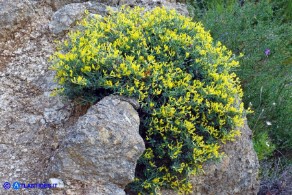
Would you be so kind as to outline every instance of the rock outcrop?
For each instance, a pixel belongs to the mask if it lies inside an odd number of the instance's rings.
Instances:
[[[29,194],[124,194],[123,187],[134,178],[135,162],[144,149],[143,141],[138,134],[139,117],[133,107],[137,108],[136,102],[114,96],[107,97],[87,110],[86,106],[79,109],[71,103],[58,97],[51,97],[50,92],[57,86],[53,80],[54,72],[49,70],[49,57],[54,51],[56,38],[53,34],[58,34],[57,38],[62,39],[62,35],[76,23],[83,15],[85,7],[93,14],[106,15],[105,5],[115,6],[121,4],[140,5],[149,8],[162,5],[176,9],[184,14],[188,13],[185,5],[156,0],[99,0],[90,2],[81,0],[32,0],[28,1],[16,0],[0,1],[0,127],[0,183],[8,182],[12,185],[15,181],[22,183],[58,183],[58,189],[21,189],[16,193]],[[256,180],[257,168],[257,159],[251,145],[250,131],[246,125],[242,132],[242,137],[234,143],[229,143],[222,148],[226,155],[222,162],[205,164],[205,174],[193,179],[195,189],[194,194],[247,194],[255,192],[258,184]],[[0,194],[16,194],[15,190],[1,187]]]
[[[63,103],[57,98],[50,98],[49,96],[52,80],[52,73],[48,73],[48,65],[47,60],[54,49],[53,43],[51,38],[47,33],[46,26],[48,15],[51,14],[50,9],[40,7],[37,11],[42,14],[38,15],[33,11],[27,12],[28,15],[27,20],[23,19],[26,25],[20,26],[16,23],[9,23],[10,26],[16,25],[18,29],[13,32],[9,30],[1,29],[1,33],[6,34],[5,40],[1,39],[0,72],[0,173],[1,183],[0,194],[15,194],[15,191],[11,189],[5,190],[2,186],[5,181],[11,184],[16,181],[23,183],[29,183],[44,182],[45,178],[44,174],[51,153],[54,148],[54,143],[53,139],[57,134],[50,122],[46,120],[47,110],[53,113],[53,109],[58,109],[63,107]],[[23,193],[30,194],[41,194],[43,190],[32,189],[30,190],[23,190]],[[1,1],[3,8],[15,3],[15,1],[9,0],[7,1]],[[58,115],[63,116],[59,120],[68,118],[69,113],[64,109]],[[15,10],[14,14],[20,17],[22,6],[19,10]],[[1,9],[1,12],[7,12]],[[20,20],[21,18],[15,19]]]
[[[49,176],[61,178],[67,186],[66,193],[73,192],[80,195],[85,190],[89,194],[100,194],[96,187],[110,192],[115,185],[114,192],[108,194],[124,194],[123,188],[134,179],[136,162],[145,149],[144,142],[139,133],[139,126],[140,122],[138,114],[134,108],[129,103],[122,100],[117,96],[110,96],[103,99],[95,105],[91,107],[85,115],[79,118],[75,125],[69,128],[64,140],[60,145],[60,147],[52,158],[50,167]],[[78,191],[80,185],[74,186],[79,181],[83,181],[86,185],[86,189],[82,189]]]
[[[9,33],[18,29],[26,25],[31,18],[31,12],[35,12],[32,6],[32,4],[27,3],[27,1],[20,0],[16,0],[14,1],[0,1],[0,40],[4,38],[5,36],[9,35]]]
[[[82,3],[74,3],[66,5],[65,6],[61,8],[56,12],[54,14],[52,17],[52,21],[50,22],[49,27],[52,33],[57,34],[70,29],[74,24],[77,20],[79,20],[84,17],[85,12],[86,8]]]
[[[49,22],[49,27],[50,31],[54,34],[60,34],[65,32],[72,28],[72,27],[77,24],[75,23],[85,17],[85,10],[87,10],[92,14],[98,14],[103,16],[107,14],[108,12],[107,6],[104,4],[96,2],[86,2],[84,3],[72,3],[64,6],[55,12],[52,17],[50,24]]]

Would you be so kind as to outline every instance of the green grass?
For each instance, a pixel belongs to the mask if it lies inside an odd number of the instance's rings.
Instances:
[[[253,139],[256,151],[261,160],[272,155],[275,149],[283,152],[292,149],[292,100],[292,27],[288,12],[289,8],[291,1],[278,1],[274,5],[268,1],[263,0],[257,3],[246,2],[243,6],[236,1],[229,3],[222,1],[220,6],[214,6],[206,5],[202,7],[199,2],[205,1],[192,1],[190,6],[195,20],[201,20],[204,25],[210,32],[212,36],[216,41],[220,41],[236,54],[244,53],[244,57],[240,60],[240,67],[237,71],[237,75],[240,77],[244,92],[243,100],[246,106],[251,105],[255,113],[248,116],[248,121],[254,135]],[[270,54],[265,54],[266,50],[270,50]],[[280,13],[287,13],[286,16]]]

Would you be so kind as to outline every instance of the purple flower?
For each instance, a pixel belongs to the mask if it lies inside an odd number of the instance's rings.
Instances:
[[[269,56],[271,52],[270,49],[266,49],[265,52],[266,57],[268,57]]]

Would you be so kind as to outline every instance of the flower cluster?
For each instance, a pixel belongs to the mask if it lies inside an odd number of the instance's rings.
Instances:
[[[89,17],[81,22],[80,29],[69,34],[69,39],[63,42],[52,57],[52,68],[57,72],[56,79],[62,88],[56,91],[72,99],[76,98],[88,101],[95,101],[100,97],[110,93],[137,98],[141,106],[139,111],[141,119],[140,133],[143,137],[147,148],[138,163],[135,181],[128,186],[131,190],[144,194],[156,194],[160,188],[172,188],[181,193],[189,193],[193,189],[187,178],[201,169],[204,162],[218,158],[222,155],[219,151],[219,145],[240,135],[239,127],[243,126],[243,106],[240,102],[243,93],[235,74],[231,72],[234,67],[238,66],[238,62],[233,59],[231,53],[220,43],[214,43],[209,33],[205,31],[201,24],[192,22],[191,18],[185,17],[172,10],[168,11],[164,8],[156,8],[150,11],[136,7],[132,9],[124,7],[119,11],[103,18],[99,16]]]

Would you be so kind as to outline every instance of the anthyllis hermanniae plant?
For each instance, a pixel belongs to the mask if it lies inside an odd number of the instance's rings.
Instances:
[[[55,91],[67,97],[87,102],[93,102],[108,94],[117,94],[137,98],[141,106],[139,111],[141,119],[140,132],[146,144],[146,150],[139,160],[136,170],[136,179],[128,186],[129,190],[141,194],[157,194],[160,188],[169,188],[174,189],[181,193],[188,193],[192,191],[192,185],[188,182],[188,177],[198,172],[205,161],[217,159],[221,156],[219,144],[231,140],[240,134],[239,128],[243,125],[243,106],[241,102],[242,91],[235,74],[230,72],[238,65],[231,53],[220,42],[214,43],[209,33],[205,31],[202,25],[191,21],[191,18],[185,17],[173,10],[169,11],[164,8],[156,8],[150,11],[146,11],[138,7],[132,9],[124,7],[103,18],[97,15],[87,18],[80,23],[79,30],[69,33],[69,38],[60,44],[57,50],[52,57],[52,69],[56,71],[56,80],[61,87]]]

